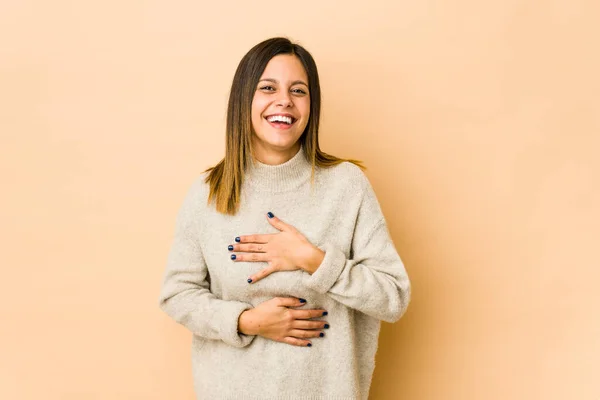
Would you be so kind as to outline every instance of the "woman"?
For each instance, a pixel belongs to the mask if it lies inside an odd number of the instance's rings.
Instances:
[[[195,391],[199,399],[366,399],[369,392],[381,320],[396,322],[405,311],[410,299],[410,282],[389,235],[384,217],[372,188],[356,161],[338,159],[319,150],[320,87],[316,65],[311,55],[302,47],[284,38],[273,38],[256,45],[242,58],[233,80],[227,114],[225,158],[200,176],[192,185],[178,214],[174,241],[169,255],[159,304],[166,313],[193,333],[192,358]]]

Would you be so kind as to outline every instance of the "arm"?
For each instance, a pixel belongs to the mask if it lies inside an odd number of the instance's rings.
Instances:
[[[197,335],[209,339],[221,340],[235,347],[244,347],[251,343],[254,337],[238,334],[238,319],[243,311],[252,308],[251,304],[235,301],[225,301],[218,298],[210,291],[208,271],[198,242],[199,234],[197,223],[200,208],[202,183],[200,178],[189,191],[179,211],[176,222],[174,238],[171,249],[168,256],[167,265],[161,289],[159,305],[165,313]]]
[[[404,314],[410,301],[411,287],[407,273],[390,237],[385,220],[369,181],[364,177],[363,185],[364,197],[360,207],[352,242],[351,259],[347,259],[344,253],[333,244],[326,244],[321,248],[325,253],[324,258],[314,273],[304,275],[304,285],[318,292],[326,293],[337,301],[351,308],[378,319],[388,322],[395,322]]]

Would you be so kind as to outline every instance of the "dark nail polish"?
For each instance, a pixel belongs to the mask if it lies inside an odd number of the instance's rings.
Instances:
[[[234,260],[236,259],[236,255],[234,253],[232,256],[231,254],[231,259]]]
[[[249,283],[252,283],[252,279],[247,279],[248,284]]]
[[[267,214],[269,218],[273,218],[274,216],[275,215],[271,212],[268,212]]]
[[[302,303],[306,303],[306,300],[301,298],[298,300]]]
[[[233,245],[229,245],[228,248],[229,251],[233,251]]]
[[[310,343],[308,343],[307,346],[310,347],[313,345]]]
[[[323,311],[323,316],[327,316],[328,314],[328,313],[326,310],[324,313]]]
[[[322,337],[324,337],[324,333],[322,331],[319,336]]]
[[[325,324],[324,327],[325,329],[329,329],[330,325],[329,324]]]
[[[240,237],[236,237],[235,240],[236,242],[240,242]]]

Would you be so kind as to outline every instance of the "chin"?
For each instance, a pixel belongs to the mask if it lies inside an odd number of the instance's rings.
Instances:
[[[265,145],[282,150],[287,150],[293,147],[299,141],[299,136],[294,138],[286,137],[278,137],[276,136],[272,136],[265,138],[261,138],[261,140]]]

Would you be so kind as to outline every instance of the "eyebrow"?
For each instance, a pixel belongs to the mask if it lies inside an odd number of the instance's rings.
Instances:
[[[298,80],[291,82],[291,85],[301,84],[306,86],[308,89],[308,84],[301,80]],[[276,79],[270,78],[262,78],[264,79],[260,79],[259,82],[263,81],[267,81],[275,83],[279,83]]]

